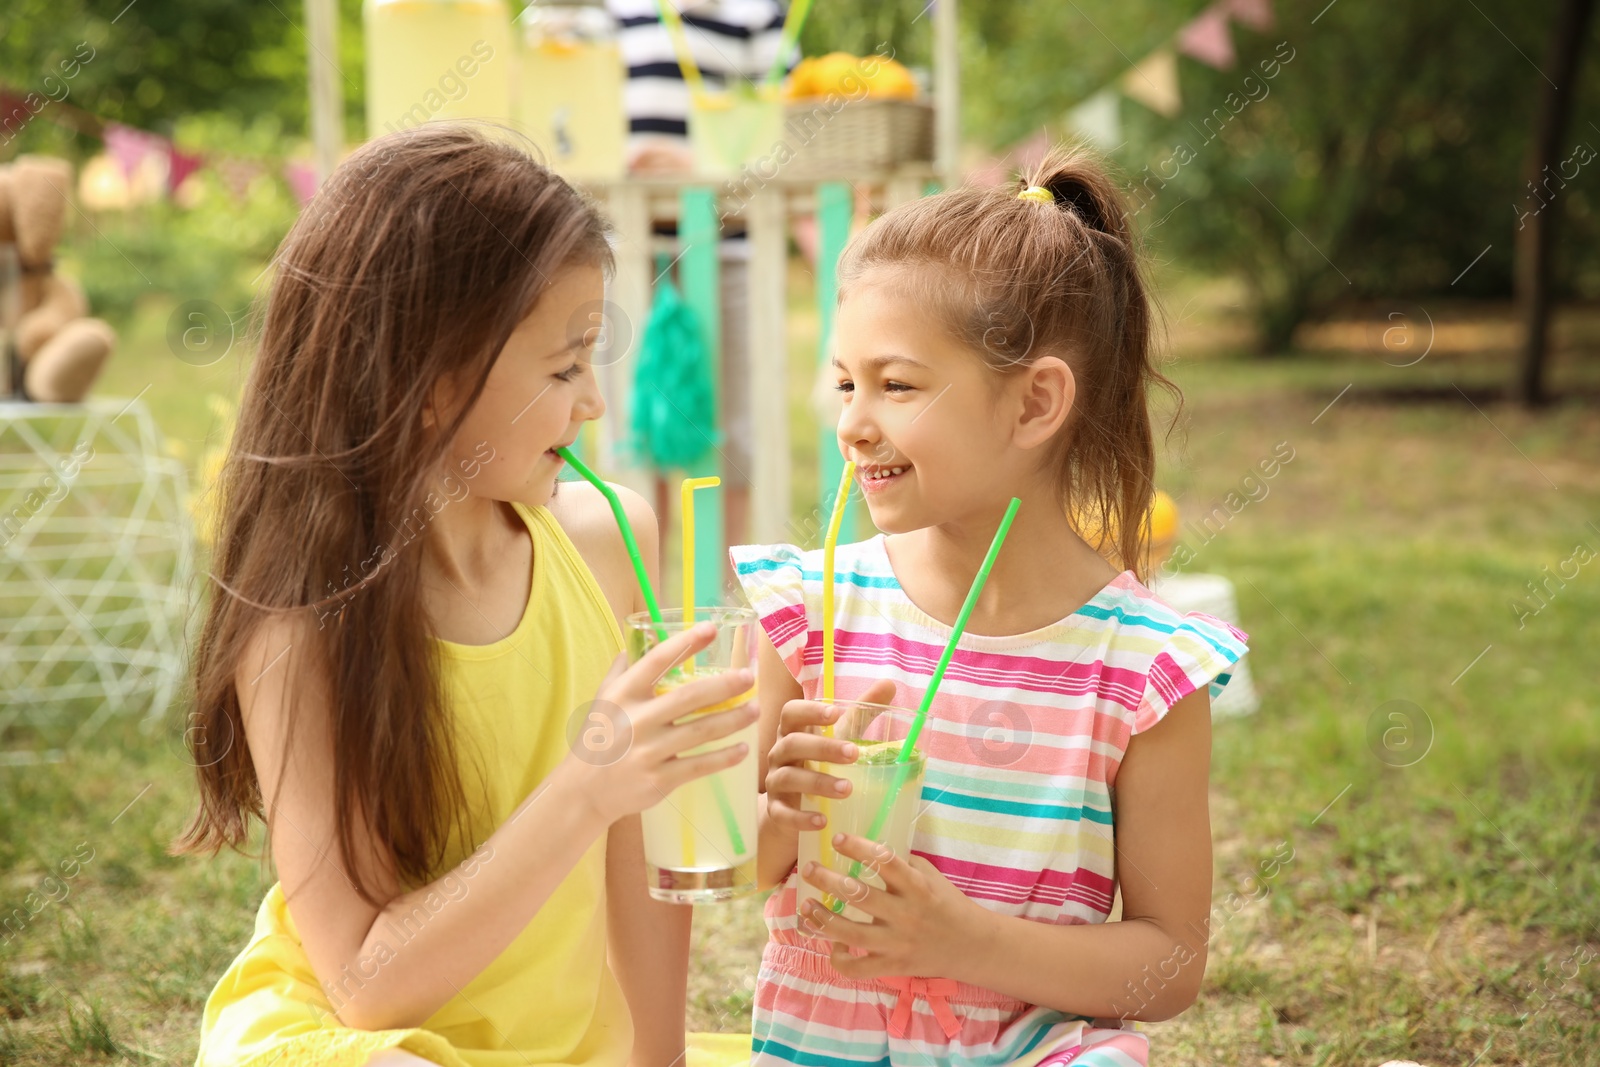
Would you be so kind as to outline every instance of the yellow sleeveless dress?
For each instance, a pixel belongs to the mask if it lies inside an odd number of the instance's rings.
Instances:
[[[272,885],[259,908],[253,937],[216,984],[205,1005],[196,1067],[358,1067],[380,1049],[400,1048],[447,1067],[522,1067],[529,1064],[575,1067],[625,1067],[634,1041],[631,1015],[606,958],[606,841],[601,836],[522,933],[489,966],[418,1028],[366,1032],[341,1025],[305,954],[280,886]],[[475,842],[452,834],[445,871],[463,862],[566,755],[568,718],[592,698],[621,646],[620,629],[595,579],[548,509],[516,505],[535,545],[528,606],[514,633],[490,645],[469,646],[438,640],[449,705],[457,718],[460,759]],[[467,900],[471,878],[462,876],[449,897]],[[403,955],[404,931],[396,931],[395,952]],[[445,893],[427,907],[448,906]]]

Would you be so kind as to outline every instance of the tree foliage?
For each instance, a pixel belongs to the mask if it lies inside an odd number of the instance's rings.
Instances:
[[[1264,345],[1281,350],[1297,323],[1342,301],[1509,297],[1514,236],[1520,220],[1555,203],[1569,221],[1555,264],[1558,296],[1600,298],[1600,166],[1590,162],[1600,144],[1600,73],[1592,46],[1578,78],[1569,163],[1534,190],[1522,174],[1545,47],[1557,0],[1409,0],[1404,4],[1275,2],[1278,24],[1265,34],[1234,27],[1239,64],[1221,72],[1180,56],[1183,112],[1167,119],[1123,99],[1124,142],[1113,150],[1154,247],[1196,269],[1239,274],[1253,289]],[[215,150],[233,130],[279,129],[284,145],[307,136],[305,0],[138,0],[124,8],[79,0],[7,0],[0,27],[0,80],[15,91],[37,91],[85,41],[96,53],[68,84],[68,102],[104,119],[203,140],[183,147]],[[1043,128],[1064,133],[1064,114],[1170,38],[1207,0],[962,0],[960,22],[964,130],[967,140],[998,152]],[[886,0],[872,4],[816,3],[802,40],[806,53],[889,49],[913,67],[930,65],[933,11],[927,0]],[[347,130],[352,141],[363,132],[361,0],[339,0]],[[0,152],[51,151],[81,159],[99,145],[56,124],[35,119]]]
[[[1599,148],[1600,74],[1593,46],[1579,76],[1569,164],[1537,190],[1528,189],[1523,172],[1546,40],[1556,0],[1409,1],[1403,4],[1277,2],[1277,26],[1263,34],[1235,25],[1238,64],[1221,72],[1179,56],[1183,111],[1170,120],[1123,99],[1124,142],[1113,151],[1152,246],[1194,268],[1239,274],[1254,291],[1263,347],[1284,348],[1295,325],[1344,301],[1401,301],[1440,296],[1501,299],[1510,296],[1513,236],[1525,214],[1556,203],[1570,222],[1557,258],[1558,290],[1567,297],[1600,298],[1600,166],[1584,163]],[[1044,128],[1062,133],[1064,114],[1169,39],[1205,2],[963,0],[961,22],[965,136],[998,152]],[[836,18],[860,42],[865,16],[836,16],[819,4],[811,33],[826,41]],[[897,26],[922,9],[919,0],[896,0],[870,16]],[[913,61],[928,61],[925,43]]]

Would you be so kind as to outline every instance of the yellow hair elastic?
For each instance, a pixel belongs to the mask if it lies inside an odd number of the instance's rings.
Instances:
[[[1019,199],[1026,199],[1044,203],[1053,203],[1055,199],[1054,194],[1046,188],[1038,186],[1030,186],[1017,194]]]

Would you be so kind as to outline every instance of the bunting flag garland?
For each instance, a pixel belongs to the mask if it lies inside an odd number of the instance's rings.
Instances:
[[[284,176],[291,190],[302,207],[310,202],[315,195],[319,183],[314,165],[301,160],[291,160],[284,165]]]
[[[1175,117],[1182,107],[1176,55],[1180,52],[1218,70],[1234,67],[1237,57],[1231,35],[1231,22],[1236,21],[1260,33],[1271,29],[1276,23],[1272,0],[1216,0],[1182,27],[1175,35],[1091,96],[1081,101],[1064,116],[1066,126],[1104,147],[1121,143],[1120,115],[1116,95],[1117,91],[1167,118]]]
[[[1113,88],[1108,87],[1101,90],[1069,111],[1065,117],[1065,124],[1103,149],[1110,150],[1122,142],[1120,120],[1120,97]]]
[[[1168,118],[1174,117],[1180,109],[1181,104],[1175,51],[1165,46],[1154,51],[1119,78],[1117,84],[1123,94]]]
[[[27,104],[27,98],[0,85],[0,115],[10,116],[14,125],[17,116],[24,116],[23,123],[36,114],[42,119],[103,141],[108,155],[126,182],[133,183],[138,174],[156,196],[162,188],[169,196],[175,194],[184,181],[205,165],[215,169],[236,199],[244,199],[251,181],[269,169],[262,161],[230,157],[214,157],[181,151],[172,140],[162,135],[102,119],[63,100],[35,108]],[[308,164],[292,162],[283,165],[284,177],[303,206],[316,190],[315,174]]]
[[[169,143],[168,194],[175,193],[184,180],[204,163],[204,157],[196,154],[184,153]]]
[[[1230,16],[1235,20],[1258,32],[1265,32],[1271,30],[1275,23],[1274,13],[1271,4],[1271,0],[1221,0]]]
[[[1230,68],[1234,65],[1236,57],[1229,29],[1227,5],[1231,0],[1222,0],[1212,5],[1179,31],[1175,44],[1179,51],[1219,70]]]
[[[170,142],[156,135],[114,122],[107,122],[104,127],[102,138],[108,151],[121,167],[125,178],[131,178],[140,168],[147,156],[164,152]]]
[[[226,159],[216,162],[215,168],[231,194],[240,201],[247,198],[250,185],[254,179],[265,172],[266,168],[255,161],[240,159]]]
[[[161,160],[165,174],[164,186],[169,195],[176,192],[185,180],[206,162],[204,156],[184,152],[178,149],[172,141],[162,136],[114,122],[107,122],[102,127],[101,136],[108,153],[117,163],[125,179],[131,179],[151,157]]]

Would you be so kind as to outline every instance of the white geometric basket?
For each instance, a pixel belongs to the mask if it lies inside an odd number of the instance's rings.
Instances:
[[[139,401],[96,397],[82,404],[42,404],[0,400],[0,764],[56,761],[71,747],[87,739],[111,716],[136,714],[147,731],[159,724],[181,682],[186,661],[185,623],[194,552],[193,532],[186,508],[187,480],[183,465],[163,453],[154,420]]]

